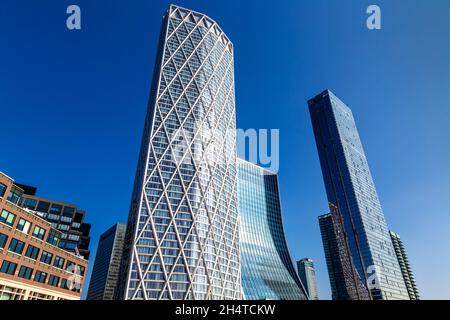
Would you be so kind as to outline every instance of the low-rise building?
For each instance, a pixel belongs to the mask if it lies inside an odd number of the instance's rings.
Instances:
[[[0,300],[80,300],[86,269],[89,261],[58,247],[62,235],[59,230],[52,228],[51,224],[31,211],[18,205],[24,190],[14,183],[13,179],[0,172]]]

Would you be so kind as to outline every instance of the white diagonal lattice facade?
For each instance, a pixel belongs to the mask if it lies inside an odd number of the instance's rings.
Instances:
[[[237,204],[237,191],[233,49],[232,44],[216,23],[204,15],[175,6],[170,6],[164,21],[158,59],[146,123],[130,213],[124,257],[126,278],[122,290],[124,299],[241,299],[241,288],[239,254],[239,224]]]

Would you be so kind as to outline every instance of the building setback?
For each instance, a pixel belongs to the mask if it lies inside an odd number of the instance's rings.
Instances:
[[[303,285],[304,286],[310,300],[319,300],[318,292],[317,288],[316,275],[313,259],[309,258],[304,258],[296,262],[297,266],[298,274]]]
[[[117,223],[101,235],[98,244],[94,264],[87,295],[87,300],[113,300],[118,281],[120,264],[122,258],[124,237],[125,237],[126,225]]]
[[[419,292],[415,280],[403,242],[398,234],[392,231],[390,231],[391,238],[395,251],[402,273],[408,292],[409,296],[411,300],[420,300]]]
[[[176,6],[171,5],[164,16],[147,113],[128,219],[118,297],[122,299],[148,300],[153,299],[241,299],[241,280],[239,258],[239,223],[237,206],[236,145],[236,136],[233,45],[217,23],[205,15]]]
[[[37,188],[31,186],[20,184],[16,184],[25,190],[19,202],[19,205],[31,211],[48,221],[52,227],[62,232],[62,238],[59,244],[60,248],[64,249],[73,253],[78,253],[86,259],[89,259],[90,230],[91,225],[84,222],[85,212],[74,205],[67,203],[36,196]]]
[[[27,209],[22,208],[18,203],[24,190],[17,186],[12,179],[0,172],[0,300],[80,300],[81,293],[88,261],[58,247],[62,233],[55,229],[45,220]]]
[[[307,296],[295,271],[288,249],[283,226],[277,175],[252,163],[238,159],[238,204],[240,215],[240,241],[242,285],[245,299],[254,300],[306,300]]]
[[[368,163],[351,110],[329,90],[325,91],[308,101],[309,108],[325,186],[329,203],[334,204],[338,209],[342,217],[352,259],[358,273],[365,281],[375,277],[378,284],[371,289],[372,299],[395,300],[408,300],[409,296],[391,240],[386,222],[370,171]]]

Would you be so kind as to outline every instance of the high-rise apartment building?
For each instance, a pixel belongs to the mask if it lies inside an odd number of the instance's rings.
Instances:
[[[310,300],[319,300],[318,292],[317,288],[316,275],[313,259],[309,258],[304,258],[297,261],[297,266],[298,274],[303,285],[307,293]]]
[[[359,275],[353,262],[342,217],[339,212],[337,207],[330,204],[330,213],[323,215],[319,217],[319,222],[322,239],[328,271],[333,300],[371,300],[371,296],[363,277]]]
[[[404,244],[400,237],[396,232],[390,231],[391,238],[397,258],[399,263],[409,296],[411,300],[419,300],[420,298],[418,289],[415,280],[409,261]]]
[[[365,279],[375,279],[376,286],[371,289],[372,297],[376,299],[410,299],[390,237],[387,225],[370,171],[365,153],[361,142],[351,110],[330,91],[327,90],[308,101],[309,108],[323,175],[328,201],[337,206],[339,211],[342,216],[351,255],[358,274]]]
[[[289,253],[283,227],[277,175],[252,163],[238,159],[238,204],[240,215],[240,242],[242,285],[245,299],[254,300],[305,300],[307,297],[296,273]]]
[[[85,276],[88,261],[57,246],[63,234],[54,228],[44,219],[29,210],[18,205],[24,190],[14,183],[12,179],[0,172],[0,300],[79,300]]]
[[[118,298],[125,299],[238,299],[242,297],[239,255],[239,224],[237,203],[236,144],[233,45],[216,22],[203,14],[171,5],[164,17],[147,113],[127,226]]]
[[[37,188],[31,186],[20,184],[16,184],[25,191],[24,192],[19,202],[19,205],[31,211],[48,221],[52,227],[62,232],[62,238],[59,244],[60,248],[80,255],[89,260],[90,229],[91,225],[85,222],[85,212],[73,204],[44,198],[36,195]]]
[[[115,297],[115,289],[116,291],[119,275],[119,271],[123,250],[123,245],[125,236],[126,226],[127,225],[118,223],[113,226],[103,233],[100,237],[97,249],[87,296],[87,300],[113,300]]]

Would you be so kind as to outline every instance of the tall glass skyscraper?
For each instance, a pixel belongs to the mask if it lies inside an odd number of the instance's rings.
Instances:
[[[122,274],[124,278],[120,282],[120,299],[238,299],[242,298],[241,287],[239,240],[239,224],[237,202],[236,137],[233,45],[217,23],[203,14],[171,5],[164,17],[154,75],[130,210],[124,250]]]
[[[297,266],[298,274],[303,285],[308,295],[310,300],[319,300],[318,292],[317,288],[316,275],[313,259],[309,258],[304,258],[296,262]]]
[[[241,220],[241,233],[240,238],[242,285],[245,299],[256,300],[307,300],[305,293],[297,275],[290,256],[284,234],[282,219],[277,175],[246,161],[238,159],[238,204]]]
[[[98,244],[87,296],[86,300],[110,300],[114,299],[115,292],[119,275],[120,262],[121,262],[126,225],[117,223],[110,228],[101,235]]]
[[[379,285],[373,286],[369,285],[374,299],[409,299],[408,294],[389,234],[388,229],[367,161],[351,110],[330,91],[326,90],[312,99],[308,102],[328,200],[332,204],[337,206],[342,216],[352,258],[358,274],[369,280],[374,284],[378,281]],[[373,272],[375,271],[376,281]]]

